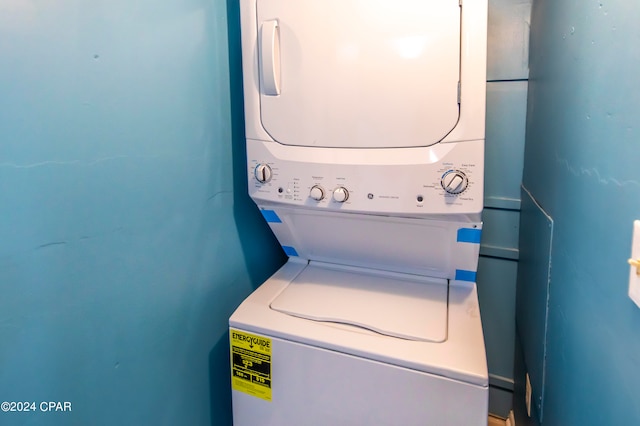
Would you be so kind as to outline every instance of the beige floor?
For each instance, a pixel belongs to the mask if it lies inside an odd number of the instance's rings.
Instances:
[[[491,416],[489,416],[488,422],[488,426],[505,426],[506,424],[505,420],[503,420],[499,418]]]

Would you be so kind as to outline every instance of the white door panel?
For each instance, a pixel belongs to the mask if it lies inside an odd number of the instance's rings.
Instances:
[[[377,0],[374,8],[371,0],[345,2],[341,0],[257,0],[258,43],[261,78],[261,119],[264,129],[278,142],[288,145],[335,147],[394,147],[427,146],[442,140],[455,126],[459,117],[458,88],[460,61],[460,8],[457,0]]]

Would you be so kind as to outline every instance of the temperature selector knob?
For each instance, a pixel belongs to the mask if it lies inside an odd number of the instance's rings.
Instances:
[[[325,197],[325,193],[322,187],[318,185],[315,185],[311,188],[310,193],[310,197],[316,201],[320,201],[324,199]]]
[[[265,183],[270,181],[272,177],[272,170],[270,166],[266,164],[258,164],[255,169],[254,172],[255,177],[259,182],[264,183]]]
[[[442,176],[441,180],[441,184],[443,188],[447,193],[454,194],[459,194],[466,190],[469,184],[468,178],[463,171],[457,170],[449,170]]]
[[[337,187],[333,192],[333,199],[337,202],[341,203],[346,202],[349,196],[349,193],[347,189],[343,187]]]

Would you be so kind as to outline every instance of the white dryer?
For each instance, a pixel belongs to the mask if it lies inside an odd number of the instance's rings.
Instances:
[[[488,375],[475,281],[479,250],[483,193],[487,0],[240,0],[241,10],[249,191],[290,260],[241,304],[230,319],[234,425],[486,425],[488,405]]]

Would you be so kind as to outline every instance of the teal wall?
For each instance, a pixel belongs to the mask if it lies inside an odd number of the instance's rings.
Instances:
[[[627,297],[632,221],[640,218],[640,169],[638,165],[640,98],[638,79],[640,72],[640,28],[637,24],[640,3],[620,0],[580,1],[534,0],[531,26],[530,76],[523,194],[530,199],[521,223],[521,272],[518,284],[518,328],[525,364],[515,379],[521,384],[525,371],[529,371],[534,389],[534,415],[545,425],[627,425],[640,423],[640,406],[637,402],[637,385],[640,381],[640,309]]]
[[[0,2],[0,260],[0,400],[72,401],[73,413],[0,413],[0,424],[229,424],[230,416],[226,319],[238,303],[283,261],[282,253],[246,194],[237,1],[97,1],[62,0],[57,2]],[[505,416],[511,406],[515,337],[515,294],[519,255],[518,234],[527,91],[530,0],[490,0],[487,105],[487,165],[484,227],[478,283],[491,381],[491,412]]]
[[[281,252],[246,195],[239,59],[237,55],[237,5],[230,10],[231,28],[227,28],[227,4],[222,0],[104,1],[61,0],[53,2],[2,1],[0,10],[0,401],[72,401],[72,413],[0,413],[2,425],[221,425],[230,423],[227,318],[238,303],[282,262]],[[232,34],[230,63],[228,33]]]
[[[531,0],[490,0],[488,15],[487,114],[486,125],[484,222],[478,273],[478,289],[490,378],[489,412],[506,418],[512,406],[512,395],[514,388],[514,358],[516,302],[516,284],[519,254],[519,222],[521,203],[520,187],[522,176],[524,149],[527,96],[529,22],[531,7]]]

